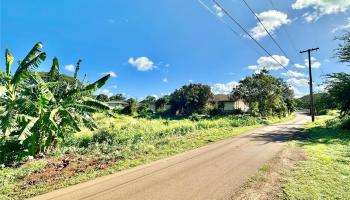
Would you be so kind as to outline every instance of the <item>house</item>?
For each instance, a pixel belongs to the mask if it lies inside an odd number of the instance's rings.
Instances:
[[[210,101],[210,103],[215,104],[221,109],[225,112],[232,112],[236,110],[242,110],[240,111],[247,112],[249,108],[249,106],[242,100],[238,100],[234,101],[230,96],[231,95],[221,94],[216,94],[218,95],[214,95],[214,96]]]
[[[127,106],[128,105],[130,105],[126,102],[122,101],[108,101],[110,102],[106,102],[108,106],[109,106],[113,108],[123,108]]]

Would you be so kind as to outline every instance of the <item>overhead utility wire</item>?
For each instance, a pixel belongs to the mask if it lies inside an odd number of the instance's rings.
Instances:
[[[215,13],[201,0],[198,0],[199,3],[207,10],[213,15],[221,22],[230,30],[237,36],[240,37],[242,36],[234,30],[229,24]],[[254,48],[250,46],[249,46],[251,49],[255,51],[258,55],[262,56],[262,54]]]
[[[271,55],[271,53],[266,50],[257,40],[253,37],[252,36],[240,23],[227,11],[223,7],[218,1],[214,0],[212,1],[219,7],[220,7],[223,12],[238,26],[255,42],[260,48],[264,50],[264,52],[268,54],[273,60],[281,66],[288,72],[289,70],[284,66],[276,59]]]
[[[282,28],[284,31],[286,35],[289,42],[290,42],[293,49],[297,55],[297,56],[300,60],[302,64],[304,61],[304,60],[298,52],[299,52],[296,47],[295,43],[292,38],[288,31],[287,32],[287,28],[284,27],[286,26],[282,26]],[[278,10],[277,9],[275,5],[272,1],[273,0],[269,0],[270,5],[271,5],[274,10]]]
[[[272,35],[268,30],[259,17],[253,10],[249,4],[248,4],[246,0],[242,0],[245,4],[247,7],[256,18],[258,21],[262,26],[266,32],[272,40],[284,55],[285,57],[289,58],[292,64],[295,65],[295,64],[282,48],[280,45],[275,39]]]

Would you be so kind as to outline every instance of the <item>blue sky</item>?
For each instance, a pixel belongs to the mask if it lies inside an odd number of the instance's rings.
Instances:
[[[100,92],[112,94],[124,93],[132,97],[141,98],[147,95],[161,95],[169,93],[189,82],[197,82],[209,84],[215,93],[226,93],[242,78],[255,72],[262,67],[269,67],[273,75],[283,78],[295,89],[297,96],[307,93],[306,68],[296,68],[293,63],[303,66],[306,55],[299,55],[297,51],[319,46],[321,50],[312,54],[315,59],[314,77],[316,86],[322,82],[321,73],[349,71],[349,67],[338,63],[333,57],[333,50],[337,45],[334,36],[342,34],[344,30],[350,30],[350,0],[344,0],[289,0],[279,1],[275,0],[247,1],[286,52],[288,58],[284,56],[257,23],[255,18],[241,0],[221,0],[222,5],[272,54],[291,72],[287,73],[270,58],[266,57],[265,53],[234,24],[225,15],[212,1],[202,1],[213,11],[215,16],[210,13],[196,0],[149,0],[145,1],[135,0],[124,1],[110,0],[62,0],[58,1],[20,0],[1,0],[1,24],[0,29],[1,53],[8,47],[17,60],[22,59],[37,41],[42,41],[48,57],[39,70],[49,70],[53,56],[58,56],[62,72],[70,74],[70,65],[74,65],[78,59],[82,59],[81,78],[85,73],[90,81],[96,80],[104,73],[112,73],[116,74]],[[239,35],[235,35],[217,19],[228,22]],[[3,57],[0,63],[3,69],[4,63]]]

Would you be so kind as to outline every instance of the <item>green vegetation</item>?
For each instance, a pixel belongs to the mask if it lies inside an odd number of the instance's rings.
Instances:
[[[190,84],[184,86],[179,89],[175,90],[170,96],[170,101],[171,109],[174,113],[187,115],[191,115],[196,113],[199,114],[203,114],[204,112],[205,107],[208,102],[209,99],[212,98],[213,94],[212,94],[210,86],[201,84]]]
[[[328,93],[326,92],[322,92],[324,93],[318,93],[314,94],[314,99],[315,111],[316,115],[325,115],[327,112],[327,110],[337,109],[338,107],[337,103],[335,102],[333,97]],[[306,109],[306,110],[310,109],[310,95],[306,95],[297,99],[296,100],[296,107],[299,109]]]
[[[203,118],[199,121],[188,119],[173,120],[167,119],[149,119],[135,118],[128,116],[119,116],[112,118],[102,114],[97,114],[95,117],[100,128],[94,131],[90,131],[86,129],[68,137],[54,150],[47,155],[47,159],[39,159],[31,161],[16,168],[6,167],[0,170],[0,199],[21,199],[91,179],[97,177],[170,156],[192,149],[203,146],[209,143],[232,137],[244,132],[269,123],[270,121],[254,117],[244,116],[231,116],[212,118]],[[67,157],[70,162],[65,170],[59,170]],[[290,119],[295,116],[290,116],[290,118],[282,119],[273,118],[272,121],[277,122]]]
[[[41,52],[42,44],[38,42],[20,63],[15,73],[12,76],[11,68],[14,58],[6,48],[6,73],[0,71],[0,82],[6,92],[0,96],[0,124],[1,128],[0,133],[0,164],[9,165],[21,161],[24,156],[34,156],[40,153],[45,152],[55,147],[59,140],[63,140],[68,134],[80,131],[80,127],[87,127],[92,129],[97,127],[93,121],[92,114],[98,112],[109,109],[109,107],[91,97],[93,92],[104,85],[110,76],[108,75],[93,83],[85,86],[77,79],[80,61],[79,59],[75,72],[74,78],[71,82],[59,75],[59,67],[57,58],[54,58],[50,72],[45,75],[34,72],[34,69],[38,67],[40,63],[46,59],[46,54]]]
[[[249,104],[249,111],[252,115],[257,116],[278,116],[282,117],[287,115],[295,110],[294,103],[294,94],[285,81],[276,78],[270,75],[267,70],[263,69],[260,73],[254,74],[251,76],[247,77],[239,82],[240,83],[237,87],[233,89],[232,95],[234,99],[241,99]]]
[[[286,181],[283,187],[283,198],[288,199],[350,199],[350,158],[349,154],[350,150],[350,131],[341,129],[336,124],[343,124],[337,119],[329,120],[330,117],[325,116],[322,120],[308,124],[306,128],[307,132],[306,135],[302,135],[303,140],[295,142],[295,146],[299,146],[307,153],[308,157],[307,160],[300,162],[295,170],[294,170],[287,176]]]

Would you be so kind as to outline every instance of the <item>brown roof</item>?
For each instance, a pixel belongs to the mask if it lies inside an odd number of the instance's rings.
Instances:
[[[216,102],[220,102],[233,101],[230,97],[230,95],[220,94],[216,94],[218,95],[214,95],[213,99],[211,99],[211,101]]]

